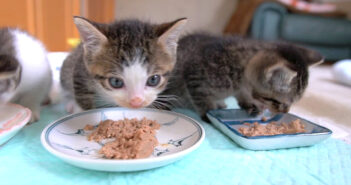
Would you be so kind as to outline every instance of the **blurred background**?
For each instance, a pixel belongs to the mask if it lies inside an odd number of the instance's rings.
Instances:
[[[344,58],[351,58],[351,27],[349,19],[351,18],[351,0],[345,0],[220,0],[95,0],[0,0],[0,26],[18,27],[27,31],[41,40],[46,46],[49,51],[69,51],[79,35],[72,21],[72,16],[79,15],[100,22],[109,22],[116,19],[135,18],[157,23],[169,21],[182,17],[187,17],[189,21],[185,31],[204,30],[214,33],[238,34],[265,40],[286,40],[319,50],[331,60],[338,60]]]
[[[98,22],[109,22],[115,19],[136,18],[157,23],[174,20],[178,18],[185,17],[189,18],[188,30],[199,29],[207,29],[212,32],[221,33],[231,15],[235,9],[238,0],[171,0],[150,0],[146,1],[140,0],[10,0],[0,0],[1,4],[0,9],[0,26],[6,26],[17,27],[26,30],[44,42],[47,47],[50,51],[65,51],[70,49],[70,45],[66,42],[68,38],[79,38],[78,32],[74,26],[72,16],[77,15],[83,16]]]

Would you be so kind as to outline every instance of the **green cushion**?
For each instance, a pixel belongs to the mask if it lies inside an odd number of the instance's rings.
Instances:
[[[295,14],[290,12],[283,6],[277,3],[267,2],[260,5],[255,12],[251,26],[251,37],[258,39],[272,41],[285,40],[317,50],[324,56],[326,60],[338,60],[347,58],[351,58],[351,21],[343,19],[330,18],[318,16],[314,16],[303,14]]]
[[[292,14],[287,14],[282,22],[281,27],[280,37],[285,40],[297,42],[301,42],[311,44],[318,44],[340,46],[351,46],[351,21],[340,19],[304,15]]]
[[[280,30],[277,28],[279,28],[282,21],[282,18],[287,14],[287,10],[278,4],[276,3],[262,3],[256,11],[253,18],[251,26],[251,35],[253,38],[267,40],[275,40],[279,39],[279,35]]]
[[[323,54],[324,58],[328,60],[333,60],[346,59],[351,57],[351,47],[347,46],[334,47],[330,46],[325,46],[306,44],[302,44],[302,46],[315,50]]]

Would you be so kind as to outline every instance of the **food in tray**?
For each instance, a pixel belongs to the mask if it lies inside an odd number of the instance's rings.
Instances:
[[[274,121],[267,124],[261,124],[257,122],[251,123],[253,124],[247,123],[243,124],[247,127],[242,127],[238,128],[238,130],[242,135],[251,137],[254,136],[265,136],[269,135],[288,134],[293,134],[306,132],[305,127],[305,126],[301,121],[300,119],[296,119],[291,122],[287,123],[279,123]]]

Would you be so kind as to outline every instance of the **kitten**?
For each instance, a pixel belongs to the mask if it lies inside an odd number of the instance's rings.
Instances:
[[[198,33],[185,36],[179,40],[178,46],[176,67],[173,72],[166,91],[162,94],[176,96],[179,102],[163,102],[174,105],[194,109],[203,117],[209,109],[225,108],[224,99],[229,96],[235,96],[241,108],[245,109],[250,113],[257,114],[266,108],[273,112],[288,112],[290,105],[300,99],[307,85],[308,79],[308,66],[322,61],[323,59],[319,53],[290,44],[286,43],[272,43],[252,40],[231,36],[214,36],[203,33]]]
[[[27,33],[18,29],[2,28],[0,32],[0,104],[4,104],[10,102],[22,105],[31,109],[32,113],[31,122],[37,121],[40,117],[40,107],[42,102],[48,98],[48,94],[51,86],[51,70],[47,58],[47,53],[42,43]]]
[[[186,22],[185,18],[168,23],[157,25],[134,20],[117,21],[110,24],[102,24],[93,22],[81,17],[75,17],[74,21],[79,31],[82,42],[65,60],[61,72],[61,83],[68,99],[75,100],[68,103],[67,111],[71,112],[102,107],[119,106],[133,108],[137,108],[151,106],[155,104],[159,93],[163,91],[167,83],[170,73],[173,68],[176,61],[176,51],[178,38],[180,33]]]

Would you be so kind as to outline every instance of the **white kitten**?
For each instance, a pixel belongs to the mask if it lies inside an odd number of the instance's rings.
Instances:
[[[40,117],[40,109],[42,102],[48,99],[48,94],[51,88],[52,78],[51,69],[47,59],[47,52],[42,43],[23,31],[16,29],[10,29],[6,28],[4,29],[0,29],[0,102],[4,103],[9,102],[20,104],[31,109],[32,113],[31,122],[37,121]]]

